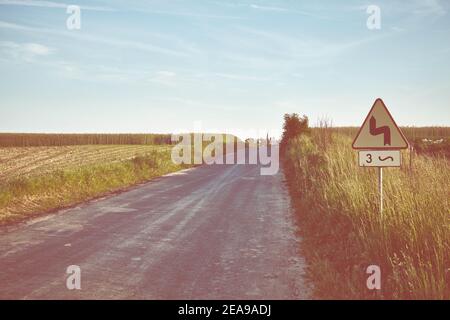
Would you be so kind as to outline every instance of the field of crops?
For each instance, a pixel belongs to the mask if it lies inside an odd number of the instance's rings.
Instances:
[[[434,126],[436,127],[401,127],[402,131],[410,142],[415,141],[418,139],[431,139],[438,140],[436,139],[446,138],[450,137],[450,127],[440,127]],[[359,127],[333,127],[332,131],[350,136],[351,137],[355,137],[358,131]]]
[[[41,146],[55,146],[78,145],[156,145],[171,144],[171,134],[50,134],[28,133],[0,133],[0,147],[18,147]]]
[[[407,138],[410,145],[416,153],[437,156],[445,156],[450,159],[450,127],[402,127],[401,129]],[[337,127],[333,128],[324,128],[332,132],[345,135],[351,138],[355,137],[358,131],[359,127]],[[325,129],[319,127],[316,128],[311,129],[319,133]]]
[[[61,170],[93,164],[103,164],[127,160],[139,155],[144,155],[152,151],[169,152],[171,146],[137,145],[82,145],[80,146],[46,147],[22,147],[0,148],[0,184],[19,178],[23,178],[35,175],[40,175],[52,172],[57,170]]]
[[[0,224],[18,221],[34,215],[62,208],[119,190],[164,174],[185,168],[171,162],[171,147],[167,145],[79,145],[81,146],[41,147],[14,147],[0,148]]]

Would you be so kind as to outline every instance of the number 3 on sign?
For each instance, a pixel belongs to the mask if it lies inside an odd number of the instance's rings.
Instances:
[[[400,151],[397,150],[393,151],[381,150],[383,151],[368,150],[370,151],[359,151],[359,165],[363,167],[399,167],[401,164],[401,160]]]

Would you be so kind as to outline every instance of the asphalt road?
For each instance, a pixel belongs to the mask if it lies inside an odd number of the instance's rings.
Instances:
[[[0,229],[0,299],[297,299],[308,298],[308,290],[304,278],[304,262],[299,252],[300,240],[296,234],[295,220],[290,209],[289,198],[281,172],[273,176],[261,176],[258,165],[220,165],[199,167],[159,178],[121,194],[94,201],[20,225]],[[81,290],[68,290],[66,286],[66,268],[72,264],[81,267]]]

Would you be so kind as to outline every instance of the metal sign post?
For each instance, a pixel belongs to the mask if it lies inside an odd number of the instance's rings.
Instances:
[[[382,218],[383,208],[383,167],[379,167],[378,174],[378,183],[379,193],[380,207],[379,205],[380,211],[381,216]]]

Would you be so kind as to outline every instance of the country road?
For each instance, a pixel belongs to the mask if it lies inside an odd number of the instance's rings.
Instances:
[[[300,244],[282,173],[272,176],[261,176],[258,165],[219,165],[197,167],[159,178],[123,193],[94,201],[22,224],[0,229],[0,299],[303,299],[309,296],[304,274],[305,264],[299,252]],[[67,290],[66,285],[66,267],[77,264],[81,269],[81,290]]]

